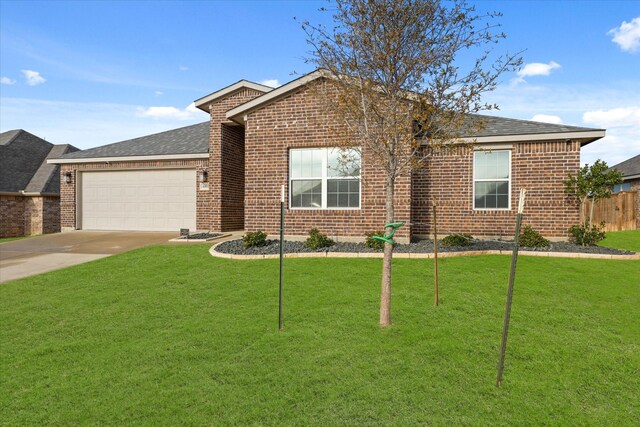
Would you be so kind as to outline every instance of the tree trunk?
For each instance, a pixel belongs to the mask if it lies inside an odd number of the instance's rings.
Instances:
[[[391,323],[390,306],[391,294],[391,279],[392,265],[393,245],[385,242],[384,251],[381,292],[380,315],[380,326],[389,326]],[[386,195],[386,223],[394,222],[394,207],[393,203],[394,193],[394,181],[392,177],[387,177],[385,185]],[[385,231],[388,233],[392,230],[390,228]]]
[[[591,202],[589,217],[589,225],[590,227],[593,221],[593,216],[595,201],[592,197]]]

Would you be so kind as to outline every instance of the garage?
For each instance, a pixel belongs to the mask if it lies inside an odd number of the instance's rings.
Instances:
[[[78,184],[79,219],[78,228],[88,230],[125,230],[148,231],[177,231],[182,228],[196,229],[196,171],[192,169],[156,169],[150,170],[103,171],[85,171],[80,173]]]

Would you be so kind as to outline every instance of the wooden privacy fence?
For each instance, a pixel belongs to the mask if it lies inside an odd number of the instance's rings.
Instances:
[[[638,191],[622,192],[612,195],[611,198],[598,201],[595,205],[593,215],[593,224],[599,224],[605,221],[605,231],[613,231],[634,230],[637,228],[638,202]],[[585,210],[587,217],[591,207],[591,201],[585,203]]]

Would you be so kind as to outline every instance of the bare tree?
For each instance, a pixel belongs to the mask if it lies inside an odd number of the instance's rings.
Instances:
[[[334,26],[315,25],[306,21],[301,23],[312,49],[309,61],[325,71],[335,96],[322,97],[328,109],[339,115],[348,132],[341,140],[345,146],[360,147],[373,154],[372,159],[385,173],[385,195],[386,223],[394,222],[394,198],[396,181],[398,177],[424,165],[427,157],[433,151],[452,144],[483,123],[473,113],[498,107],[481,102],[481,94],[494,89],[501,74],[518,68],[521,63],[520,55],[495,55],[492,47],[505,37],[493,21],[499,14],[479,14],[463,0],[444,2],[433,0],[336,0],[332,11]],[[387,243],[384,250],[380,314],[380,325],[390,325],[391,274],[393,246]]]

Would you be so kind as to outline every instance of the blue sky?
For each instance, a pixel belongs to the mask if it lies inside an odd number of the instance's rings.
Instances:
[[[192,101],[242,79],[279,85],[296,77],[292,73],[305,73],[313,69],[303,61],[308,51],[303,31],[293,17],[326,23],[328,16],[317,9],[327,3],[314,1],[237,1],[161,2],[0,1],[0,131],[22,128],[55,143],[69,143],[83,149],[204,121],[208,115],[191,107]],[[523,54],[525,69],[505,76],[497,90],[484,98],[501,106],[497,115],[607,129],[607,137],[582,149],[582,161],[591,163],[599,157],[612,165],[640,153],[640,1],[486,1],[476,3],[479,11],[495,10],[504,13],[499,22],[508,37],[497,49],[511,52],[526,49]]]

